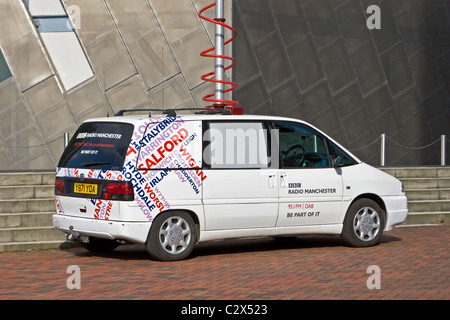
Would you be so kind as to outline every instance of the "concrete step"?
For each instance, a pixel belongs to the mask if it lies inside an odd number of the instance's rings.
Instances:
[[[31,250],[57,249],[61,247],[61,245],[65,243],[66,242],[59,240],[55,240],[57,241],[44,241],[34,242],[36,241],[28,242],[18,242],[4,243],[0,243],[0,252],[26,251]]]
[[[31,186],[4,186],[0,187],[0,200],[23,199],[35,199],[54,198],[54,185],[35,185]]]
[[[18,213],[0,214],[0,228],[14,228],[23,227],[52,226],[52,215],[56,212],[35,212],[33,213]]]
[[[0,186],[21,186],[42,185],[54,185],[55,177],[55,172],[32,172],[30,173],[0,173]]]
[[[396,177],[401,180],[405,178],[450,178],[450,167],[409,167],[405,168],[378,168],[387,173]]]
[[[402,224],[405,225],[410,225],[431,224],[438,224],[448,222],[450,222],[450,212],[409,212],[408,215],[407,220]]]
[[[38,227],[4,228],[0,228],[0,243],[26,242],[54,241],[65,241],[65,235],[61,231],[57,230],[52,226],[47,227]]]
[[[29,199],[7,200],[0,200],[0,215],[6,213],[16,213],[39,212],[50,212],[56,210],[55,199],[53,198],[51,199]]]
[[[416,189],[406,190],[406,194],[409,201],[426,200],[450,200],[450,188],[433,189],[429,188],[431,189]]]
[[[420,212],[427,213],[432,212],[436,213],[443,212],[450,212],[450,200],[409,200],[408,202],[408,206],[409,212],[418,213],[422,213]]]
[[[450,178],[403,178],[399,180],[401,180],[403,184],[405,189],[429,189],[446,188],[450,188]]]
[[[56,211],[55,207],[54,186],[55,172],[32,172],[30,173],[0,173],[0,252],[48,249],[59,248],[65,241],[65,234],[53,227],[51,217]]]

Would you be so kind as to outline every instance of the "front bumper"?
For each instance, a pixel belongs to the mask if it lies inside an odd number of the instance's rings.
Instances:
[[[59,214],[54,214],[52,217],[54,227],[59,230],[67,234],[71,234],[76,237],[81,236],[89,236],[106,239],[115,240],[127,240],[136,243],[144,244],[146,242],[151,225],[151,222],[128,222],[90,219],[63,215]]]
[[[395,226],[402,223],[407,219],[408,213],[407,199],[406,196],[391,196],[383,198],[385,202],[386,207],[387,215],[385,230],[386,231],[392,230]]]

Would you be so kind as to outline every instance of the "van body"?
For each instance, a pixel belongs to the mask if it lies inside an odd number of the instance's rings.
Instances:
[[[305,234],[339,234],[347,244],[354,246],[371,246],[379,243],[382,233],[405,221],[408,213],[407,200],[401,182],[395,178],[362,162],[331,138],[308,123],[295,119],[265,116],[207,114],[177,115],[173,113],[166,116],[117,116],[87,120],[81,124],[64,151],[57,168],[55,184],[56,213],[53,217],[53,225],[91,250],[110,250],[125,242],[145,244],[151,256],[159,260],[178,260],[188,257],[196,243],[213,240],[247,237],[281,237]]]

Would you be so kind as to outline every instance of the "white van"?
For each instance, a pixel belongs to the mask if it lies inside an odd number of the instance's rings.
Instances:
[[[55,189],[57,214],[53,215],[54,226],[82,244],[87,249],[96,251],[113,249],[125,242],[145,244],[151,256],[159,260],[179,260],[187,257],[197,243],[212,240],[246,237],[281,237],[305,234],[328,234],[341,235],[345,243],[352,246],[371,246],[379,243],[382,233],[405,221],[408,213],[407,200],[401,182],[395,178],[362,162],[321,131],[300,120],[271,116],[231,115],[216,110],[204,111],[190,115],[176,115],[177,110],[166,110],[162,116],[124,116],[125,109],[112,117],[99,118],[86,121],[80,126],[62,155],[56,172]]]

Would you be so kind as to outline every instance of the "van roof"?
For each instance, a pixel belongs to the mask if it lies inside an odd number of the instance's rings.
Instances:
[[[228,120],[232,121],[237,120],[276,120],[295,121],[303,123],[307,123],[305,121],[297,119],[276,116],[260,115],[233,115],[211,114],[180,114],[176,116],[181,118],[185,121],[194,120]],[[165,114],[154,114],[150,116],[148,115],[131,115],[108,117],[90,118],[92,119],[85,120],[85,122],[118,122],[135,124],[144,120],[163,120],[169,116]]]

